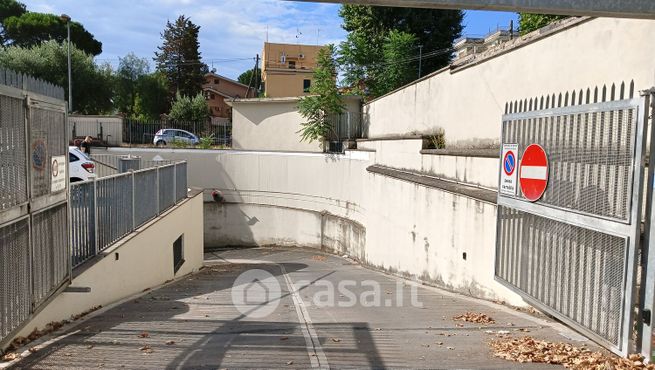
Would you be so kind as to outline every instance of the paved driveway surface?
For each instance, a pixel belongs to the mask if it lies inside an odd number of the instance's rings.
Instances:
[[[198,273],[112,308],[85,321],[53,343],[42,348],[18,363],[17,367],[42,368],[227,368],[397,368],[559,368],[554,365],[512,363],[493,357],[487,344],[499,330],[506,330],[517,336],[527,334],[543,339],[566,341],[562,333],[574,338],[581,338],[562,326],[496,305],[431,288],[408,284],[396,278],[364,268],[346,259],[305,250],[256,248],[206,253],[207,267]],[[453,321],[452,317],[468,311],[485,313],[495,319],[496,324],[484,325]],[[248,271],[246,282],[238,276]]]

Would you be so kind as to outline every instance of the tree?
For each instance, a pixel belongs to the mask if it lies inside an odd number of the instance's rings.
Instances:
[[[259,67],[257,67],[253,75],[253,69],[247,70],[238,76],[237,80],[241,83],[253,87],[257,91],[263,91],[263,84],[261,76],[261,71]]]
[[[26,12],[20,15],[8,17],[2,21],[6,39],[14,46],[30,47],[39,44],[44,41],[53,40],[60,42],[67,40],[67,25],[58,15],[32,12]],[[97,55],[102,52],[102,44],[78,22],[71,21],[71,42],[78,48],[88,54]]]
[[[189,18],[185,18],[182,14],[174,23],[168,22],[164,31],[161,35],[163,41],[162,45],[158,47],[159,52],[155,52],[155,57],[154,59],[157,63],[157,70],[164,73],[168,81],[170,90],[170,96],[173,97],[178,92],[183,96],[194,96],[200,92],[204,79],[204,75],[207,71],[207,67],[201,60],[198,37],[200,27],[191,22]]]
[[[422,60],[422,74],[428,74],[447,65],[450,61],[452,42],[461,35],[463,12],[458,10],[449,10],[351,5],[343,5],[339,11],[343,21],[342,27],[348,32],[346,41],[341,44],[341,55],[339,60],[344,68],[344,84],[357,88],[372,96],[370,89],[377,95],[384,91],[379,89],[380,78],[387,73],[384,63],[383,46],[391,31],[394,30],[414,35],[416,39],[415,46],[422,45],[424,53]],[[405,62],[418,73],[418,47],[412,50],[407,50],[407,55],[402,56],[395,62]]]
[[[383,46],[384,65],[385,73],[380,77],[382,90],[377,95],[382,94],[400,87],[415,79],[417,75],[412,63],[403,60],[414,50],[417,38],[412,34],[396,30],[392,30],[384,41]]]
[[[112,71],[108,65],[99,66],[94,63],[92,56],[73,46],[71,50],[73,95],[73,111],[85,114],[103,114],[112,112]],[[0,66],[33,76],[63,87],[68,97],[67,68],[67,46],[63,43],[52,40],[27,48],[12,46],[0,49]]]
[[[553,15],[534,14],[528,13],[519,13],[519,30],[521,35],[529,33],[545,26],[551,23],[562,19],[567,18],[567,16]]]
[[[188,96],[184,96],[177,92],[176,98],[171,107],[169,115],[173,120],[180,121],[204,122],[209,115],[209,109],[205,97],[200,93],[196,95],[192,98]]]
[[[137,87],[135,97],[133,113],[133,118],[144,120],[155,120],[159,119],[161,115],[167,112],[170,106],[170,100],[168,97],[169,86],[165,75],[159,72],[151,73],[140,77],[137,83]]]
[[[20,16],[26,12],[26,8],[24,4],[21,3],[14,0],[0,0],[0,46],[4,45],[6,41],[6,37],[3,24],[4,20],[10,17],[16,17]]]
[[[135,103],[137,95],[137,90],[140,80],[149,73],[149,67],[147,59],[138,57],[131,52],[124,57],[119,59],[119,65],[116,74],[116,86],[114,102],[116,109],[120,112],[131,118],[134,116]]]
[[[332,127],[330,119],[333,115],[343,112],[344,108],[344,104],[339,94],[336,83],[337,75],[335,55],[336,51],[334,45],[330,44],[320,49],[317,56],[317,65],[313,73],[314,80],[310,88],[310,95],[302,98],[299,103],[299,112],[307,121],[301,124],[301,140],[311,142],[315,140],[327,139],[332,131]]]

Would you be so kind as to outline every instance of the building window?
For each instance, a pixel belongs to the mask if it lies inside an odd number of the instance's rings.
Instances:
[[[307,79],[303,80],[303,92],[308,93],[310,90],[311,85],[311,81],[312,80]]]
[[[294,61],[290,61],[288,62],[289,64],[289,68],[291,69],[295,69],[296,67],[296,62]]]
[[[214,79],[214,84],[219,84],[220,82],[220,80],[218,79]]]
[[[210,99],[214,99],[215,97],[214,93],[210,93]]]

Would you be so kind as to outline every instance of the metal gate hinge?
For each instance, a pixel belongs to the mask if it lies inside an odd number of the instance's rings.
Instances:
[[[651,311],[648,309],[646,309],[642,311],[642,322],[647,325],[650,325],[651,323]]]

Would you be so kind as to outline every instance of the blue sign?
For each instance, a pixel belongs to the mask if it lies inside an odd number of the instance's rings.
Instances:
[[[512,151],[508,151],[505,156],[503,161],[504,165],[504,170],[507,175],[512,175],[514,171],[516,166],[516,162],[514,153]]]

